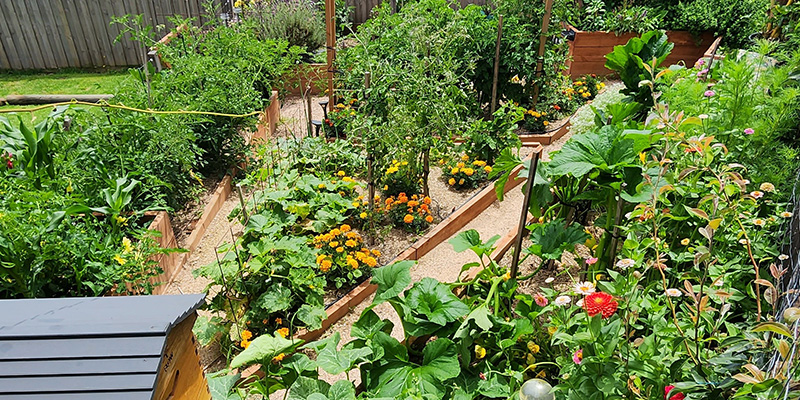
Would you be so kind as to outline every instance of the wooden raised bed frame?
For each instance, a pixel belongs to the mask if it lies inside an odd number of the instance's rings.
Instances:
[[[579,30],[568,25],[564,28],[575,31],[575,38],[569,42],[569,54],[566,64],[567,68],[565,72],[568,76],[576,77],[588,74],[594,74],[602,76],[612,74],[611,70],[605,68],[605,55],[613,51],[614,46],[626,44],[628,40],[639,35],[634,33],[627,33],[618,35],[613,32],[597,31],[592,32]],[[714,40],[713,34],[706,32],[697,37],[686,31],[666,31],[669,41],[675,44],[674,48],[663,64],[670,65],[682,62],[690,66],[702,57]]]

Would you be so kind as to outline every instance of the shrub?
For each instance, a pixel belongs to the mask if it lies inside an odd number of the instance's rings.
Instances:
[[[312,0],[261,0],[245,4],[243,10],[243,23],[254,31],[260,40],[282,40],[288,42],[290,46],[297,46],[301,48],[307,53],[311,53],[323,46],[325,41],[324,7],[321,12],[320,4],[325,2],[316,2]],[[337,11],[337,17],[343,17]],[[337,24],[341,22],[337,19]],[[342,12],[347,13],[346,9]]]

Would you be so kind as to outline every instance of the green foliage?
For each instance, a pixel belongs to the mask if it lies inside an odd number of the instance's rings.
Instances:
[[[492,165],[503,149],[522,145],[515,131],[518,127],[517,123],[523,120],[524,109],[509,102],[502,105],[494,114],[492,119],[487,120],[479,119],[474,121],[464,133],[464,151],[470,158],[483,161]]]
[[[615,46],[613,52],[606,55],[606,67],[618,73],[626,88],[621,92],[628,95],[628,100],[640,103],[647,108],[653,106],[652,91],[651,86],[657,84],[658,72],[658,67],[666,58],[674,46],[668,39],[664,31],[651,31],[643,34],[640,38],[633,37],[623,46]]]
[[[768,6],[770,2],[766,0],[696,0],[689,2],[680,2],[670,10],[674,15],[674,20],[670,25],[670,29],[681,30],[687,30],[696,34],[703,32],[712,32],[716,37],[723,36],[723,44],[732,48],[744,48],[751,44],[750,35],[760,32],[766,23]]]
[[[564,227],[565,223],[564,219],[554,219],[546,223],[533,225],[526,227],[530,232],[530,238],[533,243],[531,247],[527,248],[526,252],[530,254],[534,254],[545,260],[559,260],[565,251],[573,251],[575,245],[586,241],[589,236],[580,225],[573,223]]]
[[[269,1],[245,2],[243,9],[242,23],[252,29],[258,39],[262,41],[286,41],[291,46],[301,47],[306,53],[312,53],[325,44],[325,37],[324,8],[320,8],[312,1],[303,0],[297,1],[267,0]],[[341,16],[337,12],[337,17]],[[341,23],[337,19],[337,24]]]

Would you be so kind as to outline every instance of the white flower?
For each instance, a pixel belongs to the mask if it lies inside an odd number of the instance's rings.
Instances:
[[[552,277],[547,277],[549,278],[545,279],[545,283],[549,284],[553,282],[555,279]]]
[[[749,240],[744,238],[743,238],[739,240],[739,243],[743,245],[745,245],[749,244]]]
[[[773,192],[775,191],[775,187],[772,183],[766,182],[765,182],[761,184],[759,188],[761,191],[768,192]]]
[[[563,295],[558,297],[554,300],[554,304],[558,306],[563,306],[567,305],[571,303],[571,299],[568,295]]]
[[[583,307],[584,303],[584,299],[582,298],[580,299],[576,302],[576,306],[581,307]]]
[[[619,260],[616,264],[616,266],[622,269],[627,269],[634,266],[636,262],[633,260],[629,258]]]
[[[779,260],[783,261],[788,259],[789,257],[788,255],[784,254],[780,254],[778,257]]]
[[[719,278],[713,282],[713,285],[719,287],[723,286],[724,282],[721,276],[720,278]]]
[[[666,295],[672,297],[680,297],[682,294],[680,290],[675,288],[667,288],[665,292]]]
[[[751,183],[750,180],[746,179],[745,178],[742,182],[746,185],[747,185]]]
[[[764,196],[764,193],[760,191],[752,191],[754,192],[750,192],[750,194],[753,198],[758,199]]]
[[[709,118],[709,115],[707,114],[700,114],[698,117],[699,119],[704,120]]]
[[[756,219],[755,219],[753,223],[756,225],[760,227],[762,227],[766,225],[766,221],[764,219],[758,218]]]
[[[780,213],[780,216],[784,218],[788,218],[792,217],[793,213],[791,212],[785,211]]]
[[[586,281],[588,282],[580,282],[574,285],[574,291],[579,294],[586,295],[590,294],[595,292],[595,285],[591,282]]]

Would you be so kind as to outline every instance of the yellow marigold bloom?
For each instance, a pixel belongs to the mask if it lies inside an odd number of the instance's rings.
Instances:
[[[689,244],[690,243],[690,239],[689,238],[685,238],[681,240],[681,244],[685,246]]]
[[[467,161],[469,160],[469,156],[465,154],[461,157],[462,162],[463,161]]]
[[[404,161],[399,164],[402,166],[407,166],[408,164],[408,162],[406,161]]]
[[[360,206],[362,204],[360,203],[361,202],[355,201],[352,203],[353,207],[357,207],[356,208]]]
[[[126,237],[125,236],[122,240],[123,252],[124,254],[128,254],[132,252],[133,248],[132,243],[130,239]]]
[[[479,345],[475,345],[475,346],[474,350],[476,359],[483,359],[486,355],[486,349]]]
[[[543,125],[546,126],[550,125],[549,124],[549,122],[547,121],[543,121]]]
[[[404,222],[408,224],[412,223],[414,221],[414,217],[412,215],[408,214],[404,217]]]
[[[540,346],[533,342],[528,342],[527,345],[527,347],[532,354],[538,354],[540,351]]]
[[[486,165],[486,162],[484,161],[477,160],[473,162],[473,165],[480,167],[481,167]]]
[[[341,170],[337,172],[337,174],[338,176],[342,177],[346,175],[344,171]]]
[[[329,243],[329,244],[331,248],[334,248],[338,247],[339,243],[338,241],[333,241]]]
[[[345,245],[348,247],[355,247],[359,244],[354,240],[350,239],[345,242]]]
[[[353,182],[355,181],[351,178],[346,176],[341,179],[345,182]]]
[[[362,219],[366,219],[367,217],[367,213],[365,212],[361,212],[363,213],[360,213],[359,217]]]
[[[371,251],[374,256],[379,257],[381,256],[381,252],[379,250],[375,249],[374,249]]]
[[[277,330],[278,335],[279,335],[284,338],[286,338],[289,334],[289,329],[285,327]]]
[[[336,228],[335,228],[331,230],[330,233],[333,236],[337,236],[341,234],[342,233],[340,229]]]
[[[457,165],[458,168],[463,168],[465,167],[465,163],[463,162],[459,162]]]
[[[316,262],[317,264],[321,264],[322,262],[326,257],[325,255],[318,255],[316,258]]]
[[[351,228],[349,225],[345,224],[340,227],[341,232],[348,232],[352,229]]]
[[[334,250],[338,253],[340,253],[344,252],[344,248],[342,247],[338,247]]]
[[[407,205],[409,206],[407,207],[415,207],[419,205],[420,204],[416,201],[412,200],[413,201],[409,201]]]
[[[373,268],[377,266],[377,261],[375,258],[371,257],[367,257],[364,259],[364,263],[368,265],[369,267]]]
[[[492,172],[492,167],[490,166],[485,166],[484,169],[485,172],[488,173]]]
[[[553,335],[557,332],[557,327],[553,326],[549,326],[547,329],[548,333],[552,336]]]
[[[423,203],[427,205],[430,205],[431,203],[431,201],[430,197],[426,196],[423,200]]]
[[[432,223],[434,219],[433,218],[431,215],[428,215],[425,219],[427,223]]]
[[[241,333],[241,338],[244,340],[248,340],[252,339],[253,335],[249,330],[243,330]]]
[[[357,260],[350,258],[351,259],[347,260],[348,265],[353,269],[358,269],[359,265]]]
[[[454,178],[450,178],[448,181],[448,184],[452,186],[453,184],[454,186],[456,182]]]
[[[243,340],[240,342],[240,346],[244,349],[247,349],[251,343],[249,340]]]
[[[461,178],[463,179],[460,179],[458,183],[460,184],[458,185],[463,185],[465,181],[465,179]]]
[[[126,262],[127,261],[118,254],[116,255],[115,255],[113,259],[119,263],[120,265],[124,265]]]
[[[450,172],[452,173],[450,174],[455,174],[459,172],[459,168],[452,168]]]
[[[474,174],[474,170],[471,168],[466,168],[462,171],[468,176],[472,176]]]
[[[323,272],[328,272],[330,269],[332,265],[332,264],[331,260],[327,259],[326,259],[324,260],[323,260],[320,266],[320,270]]]
[[[276,364],[281,362],[285,357],[285,353],[281,353],[274,357],[273,356],[272,362]]]

